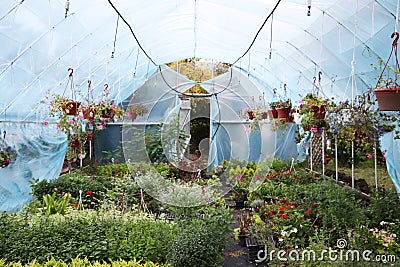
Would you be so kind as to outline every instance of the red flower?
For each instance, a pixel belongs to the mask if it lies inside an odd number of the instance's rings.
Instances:
[[[288,210],[292,207],[289,205],[288,205],[284,207],[286,208],[284,209]]]
[[[72,205],[75,207],[77,207],[79,205],[76,203]]]
[[[94,193],[92,192],[94,191],[90,190],[88,192],[87,190],[87,195],[90,195]]]
[[[246,233],[247,229],[246,231],[246,228],[242,228],[241,232],[244,233]]]
[[[290,218],[289,217],[289,216],[285,214],[286,215],[282,215],[281,218],[286,219]]]
[[[308,215],[310,215],[311,211],[312,210],[307,210],[305,213]]]
[[[285,210],[285,206],[281,206],[283,207],[280,207],[280,211],[284,211]]]
[[[185,181],[181,181],[180,184],[183,185],[185,184]]]
[[[312,208],[316,208],[320,205],[316,203],[315,203],[313,205],[312,203]]]
[[[269,213],[270,216],[276,215],[278,212],[275,210],[271,210]]]
[[[280,203],[286,203],[286,200],[282,198],[278,201],[280,201]]]

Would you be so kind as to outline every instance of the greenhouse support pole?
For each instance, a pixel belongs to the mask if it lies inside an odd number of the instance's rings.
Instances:
[[[352,166],[352,189],[354,189],[354,140],[352,140],[351,146],[351,150]]]
[[[336,178],[336,182],[338,182],[338,150],[337,137],[335,134],[335,170]]]
[[[323,128],[322,133],[322,139],[321,137],[322,143],[322,175],[325,175],[325,131]]]
[[[376,142],[374,145],[374,161],[375,177],[375,186],[377,190],[378,187],[378,176],[377,161],[377,151]]]

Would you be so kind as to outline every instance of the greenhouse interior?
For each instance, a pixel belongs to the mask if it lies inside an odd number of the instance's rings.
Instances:
[[[400,0],[272,0],[268,1],[176,0],[129,1],[125,0],[2,0],[0,7],[0,80],[2,95],[0,102],[0,266],[151,266],[155,267],[198,266],[399,266],[400,253],[400,92],[398,52]]]

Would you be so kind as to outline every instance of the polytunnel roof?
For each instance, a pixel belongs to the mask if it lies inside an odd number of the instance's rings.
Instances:
[[[354,93],[364,92],[375,85],[379,71],[373,69],[369,64],[377,64],[378,58],[387,59],[391,48],[390,34],[395,30],[396,16],[398,12],[398,0],[330,0],[312,1],[300,0],[252,1],[232,0],[151,0],[147,1],[99,0],[86,1],[78,0],[69,0],[69,11],[65,12],[66,0],[2,0],[0,7],[0,80],[2,96],[0,102],[0,114],[2,118],[9,114],[24,119],[45,113],[46,108],[42,101],[51,94],[65,92],[68,78],[68,68],[74,68],[74,84],[83,95],[87,89],[87,81],[92,80],[93,95],[100,95],[106,82],[109,86],[112,98],[122,100],[131,95],[156,70],[158,65],[182,59],[195,57],[230,63],[259,82],[265,92],[270,96],[273,88],[278,88],[278,94],[283,95],[283,84],[287,85],[287,96],[295,99],[313,90],[313,78],[322,72],[320,89],[326,96],[338,99],[348,98]],[[311,3],[311,16],[307,16],[308,3]],[[121,15],[119,20],[116,11]]]

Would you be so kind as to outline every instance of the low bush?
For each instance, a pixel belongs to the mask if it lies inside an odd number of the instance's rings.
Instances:
[[[83,259],[75,258],[71,262],[67,262],[60,260],[50,259],[48,262],[40,263],[35,260],[25,264],[23,264],[20,262],[12,262],[6,263],[6,261],[0,259],[0,267],[40,267],[49,266],[66,267],[70,266],[79,267],[106,267],[110,266],[117,267],[172,267],[168,264],[161,264],[150,262],[141,263],[141,262],[135,260],[133,261],[126,261],[122,260],[112,261],[110,263],[104,262],[97,262],[91,263],[87,258]]]
[[[118,213],[101,213],[87,210],[83,211],[70,211],[63,215],[54,215],[50,216],[26,214],[3,214],[0,218],[0,258],[4,258],[9,262],[20,262],[25,263],[35,260],[42,263],[52,258],[65,261],[79,257],[86,257],[90,261],[105,261],[122,259],[127,260],[137,259],[143,261],[165,262],[165,257],[168,251],[169,244],[174,238],[174,229],[172,224],[166,221],[157,221],[147,216],[141,216],[130,213],[122,215]]]

